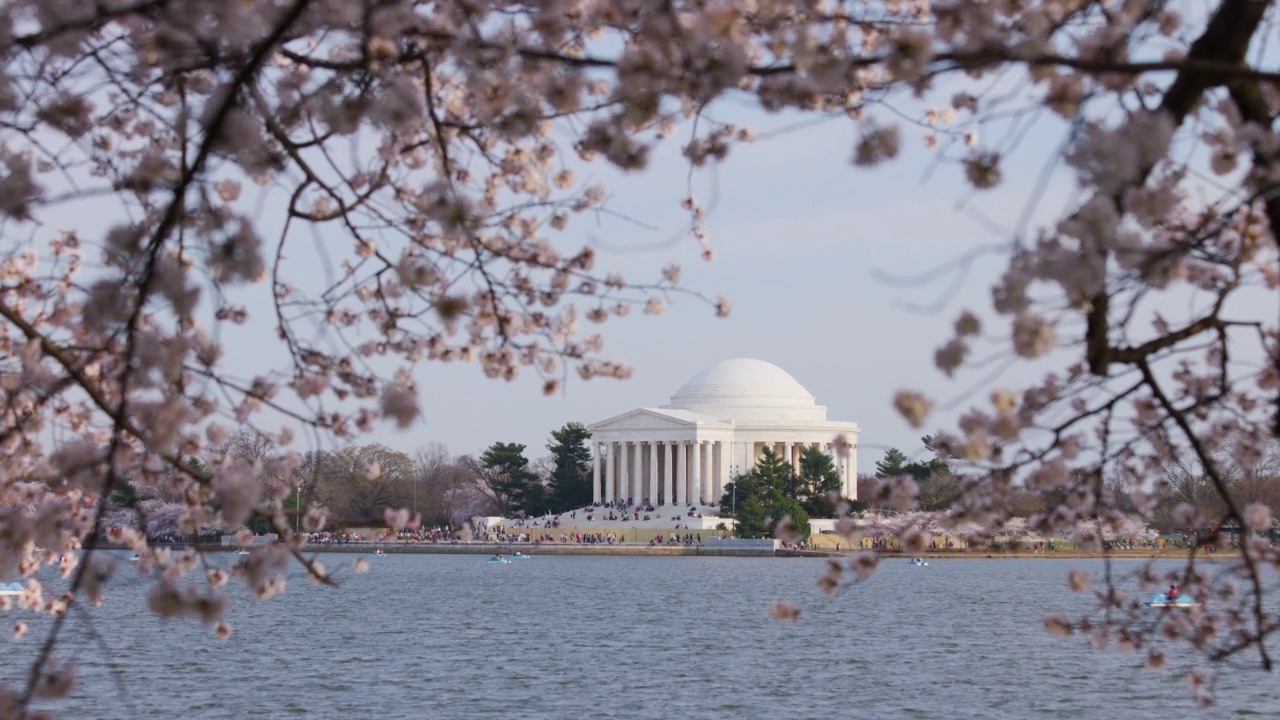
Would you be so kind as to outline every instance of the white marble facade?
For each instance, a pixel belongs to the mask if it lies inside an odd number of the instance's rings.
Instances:
[[[782,368],[753,358],[721,361],[697,374],[671,398],[671,404],[657,408],[640,408],[591,425],[594,462],[594,501],[598,503],[631,502],[679,507],[716,505],[731,477],[751,468],[767,446],[798,468],[800,454],[804,447],[817,447],[832,456],[843,483],[843,495],[856,499],[857,423],[828,421],[826,407],[816,405],[814,397]],[[835,452],[838,436],[848,443],[847,453]]]

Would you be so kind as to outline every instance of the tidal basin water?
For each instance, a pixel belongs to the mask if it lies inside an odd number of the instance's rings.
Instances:
[[[1040,621],[1045,611],[1086,608],[1091,598],[1066,591],[1064,577],[1070,566],[1101,569],[1100,560],[934,559],[927,568],[888,558],[874,577],[829,599],[815,588],[824,561],[807,559],[682,558],[537,556],[507,565],[486,564],[482,556],[366,555],[371,572],[356,576],[344,569],[339,590],[308,584],[295,568],[286,594],[267,601],[249,600],[241,587],[227,617],[236,634],[222,642],[195,621],[160,620],[147,613],[141,597],[150,583],[125,562],[102,607],[70,617],[63,654],[78,663],[78,688],[71,699],[43,706],[69,718],[690,718],[1109,718],[1280,717],[1280,677],[1252,669],[1229,669],[1216,680],[1218,704],[1204,711],[1193,706],[1184,678],[1189,662],[1177,657],[1164,672],[1145,671],[1138,655],[1087,650],[1083,641],[1049,638]],[[19,680],[48,623],[10,610],[7,620],[27,619],[33,632],[17,642],[4,640],[3,680]],[[802,608],[798,624],[768,618],[770,600],[789,599]],[[348,568],[355,555],[321,556],[329,568]],[[231,555],[211,555],[211,562],[231,563]]]

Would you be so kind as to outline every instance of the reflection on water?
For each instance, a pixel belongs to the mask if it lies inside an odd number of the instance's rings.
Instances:
[[[238,596],[226,618],[236,631],[230,641],[213,640],[211,630],[186,621],[162,621],[147,614],[140,599],[148,584],[126,563],[104,606],[69,619],[67,654],[80,665],[77,696],[53,707],[64,717],[105,718],[160,717],[211,718],[243,717],[752,718],[839,716],[877,718],[1134,718],[1280,716],[1275,676],[1249,669],[1224,673],[1218,680],[1219,705],[1205,712],[1195,709],[1180,673],[1189,666],[1175,657],[1170,670],[1154,673],[1142,669],[1140,656],[1086,650],[1080,641],[1058,641],[1045,634],[1039,618],[1048,610],[1084,610],[1091,598],[1066,592],[1064,578],[1069,566],[1102,567],[1098,561],[939,559],[925,568],[887,559],[873,578],[830,600],[815,589],[823,561],[803,559],[539,557],[506,565],[486,564],[482,556],[394,555],[370,559],[370,573],[352,577],[338,590],[311,585],[295,570],[286,594],[263,603]],[[20,678],[47,622],[30,619],[33,633],[10,644],[0,674],[9,683]],[[801,605],[801,621],[795,624],[768,620],[768,603],[778,598]],[[355,555],[325,557],[328,567],[348,566]]]

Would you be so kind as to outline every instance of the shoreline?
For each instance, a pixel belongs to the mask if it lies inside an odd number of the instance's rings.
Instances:
[[[711,545],[650,546],[646,544],[623,544],[607,545],[546,543],[539,545],[531,543],[440,543],[404,544],[361,542],[331,545],[307,545],[302,552],[374,555],[375,548],[382,548],[386,555],[447,554],[494,555],[498,553],[509,555],[517,551],[532,555],[591,556],[833,558],[844,557],[860,550],[812,550],[770,549],[747,547],[719,547]],[[933,550],[917,555],[927,560],[1012,559],[1060,560],[1067,559],[1188,559],[1193,554],[1186,549],[1112,551],[1093,553],[1070,550],[1044,552],[976,550]],[[203,544],[195,545],[176,544],[163,546],[178,550],[190,547],[205,553],[233,552],[237,546]],[[904,559],[913,556],[898,550],[879,550],[881,559]],[[1238,553],[1231,551],[1211,554],[1196,553],[1197,558],[1204,560],[1234,557]],[[126,550],[124,546],[101,544],[95,549]]]

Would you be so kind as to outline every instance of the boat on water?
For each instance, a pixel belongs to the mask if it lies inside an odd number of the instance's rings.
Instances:
[[[512,556],[511,554],[510,559],[528,559],[532,556],[517,551]]]
[[[140,562],[141,556],[137,553],[133,553],[128,560],[131,562]]]
[[[249,555],[251,554],[249,550],[241,548],[236,550],[233,554],[239,556]]]
[[[374,554],[376,556],[384,556],[386,555],[385,551],[381,548],[376,548]]]
[[[1179,595],[1172,599],[1165,593],[1156,593],[1151,599],[1143,602],[1145,606],[1157,608],[1182,608],[1187,609],[1200,607],[1201,603],[1197,602],[1191,595]]]
[[[928,562],[922,558],[912,558],[909,563],[914,566],[928,566]]]
[[[25,592],[25,588],[21,583],[15,582],[10,583],[0,583],[0,596],[16,596]]]
[[[502,564],[511,564],[511,560],[504,557],[491,557],[485,561],[489,563]]]

